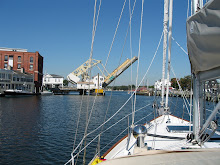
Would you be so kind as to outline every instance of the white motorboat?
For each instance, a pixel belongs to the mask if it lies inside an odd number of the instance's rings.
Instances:
[[[41,92],[41,95],[44,96],[49,96],[55,94],[53,92],[49,91],[45,91]]]
[[[36,94],[29,91],[14,89],[9,89],[4,91],[4,95],[7,96],[22,95],[34,95]]]

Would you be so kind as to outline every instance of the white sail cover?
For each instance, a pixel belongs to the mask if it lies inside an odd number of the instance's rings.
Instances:
[[[220,0],[210,0],[201,10],[192,16],[188,18],[187,23],[187,44],[189,57],[191,64],[192,68],[192,72],[196,74],[199,72],[209,71],[210,70],[220,68]]]

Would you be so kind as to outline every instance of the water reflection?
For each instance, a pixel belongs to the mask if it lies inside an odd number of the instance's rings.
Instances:
[[[80,141],[84,133],[87,109],[91,110],[95,97],[82,96],[76,95],[56,95],[54,96],[36,96],[28,97],[6,98],[0,98],[0,164],[63,164],[70,158],[70,154],[73,146],[77,120],[81,105],[82,107],[78,134],[77,139],[77,143]],[[95,103],[88,130],[89,132],[95,129],[103,122],[105,114],[110,97],[110,93],[107,92],[105,97],[97,97]],[[124,103],[124,102],[131,96],[124,92],[114,92],[110,104],[108,111],[107,118],[113,115]],[[101,137],[101,147],[103,147],[107,144],[117,135],[125,129],[128,125],[127,117],[115,127],[108,130]],[[183,102],[181,98],[171,98],[171,109],[174,114],[180,117],[184,116],[185,119],[189,119],[187,113],[182,112]],[[104,126],[103,131],[131,112],[131,100],[117,115],[117,116]],[[137,96],[137,105],[136,110],[151,103],[154,98],[155,97]],[[150,105],[139,112],[135,118],[136,121],[147,115],[153,111],[152,107]],[[91,159],[95,153],[97,141],[87,149],[88,157],[87,162]],[[100,131],[100,129],[87,138],[88,141],[94,138]],[[140,122],[143,123],[152,119],[154,115],[152,115]],[[120,138],[126,134],[126,132],[119,137]]]

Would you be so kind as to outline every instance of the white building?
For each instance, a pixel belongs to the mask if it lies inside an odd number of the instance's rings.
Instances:
[[[162,90],[162,80],[159,80],[155,82],[154,88],[158,90]],[[169,87],[171,87],[171,82],[170,82],[166,79],[164,80],[165,84],[165,89],[167,85],[167,83],[169,83]]]
[[[77,85],[77,89],[102,89],[102,85],[104,82],[104,77],[98,75],[96,76],[91,80],[86,82],[78,82]]]
[[[54,88],[63,87],[63,82],[64,78],[61,76],[53,74],[47,74],[43,75],[43,87],[48,88]]]

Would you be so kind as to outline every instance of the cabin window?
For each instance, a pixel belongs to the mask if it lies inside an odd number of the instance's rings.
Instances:
[[[30,64],[30,68],[28,69],[33,70],[33,64]]]
[[[170,125],[166,127],[166,128],[168,132],[173,132],[184,133],[191,132],[189,131],[190,129],[193,130],[192,126],[174,126]]]
[[[4,61],[8,61],[8,55],[5,55]]]
[[[33,63],[33,57],[30,57],[30,63]]]
[[[18,62],[21,62],[21,56],[18,56]]]
[[[18,64],[17,69],[21,69],[21,64]]]

